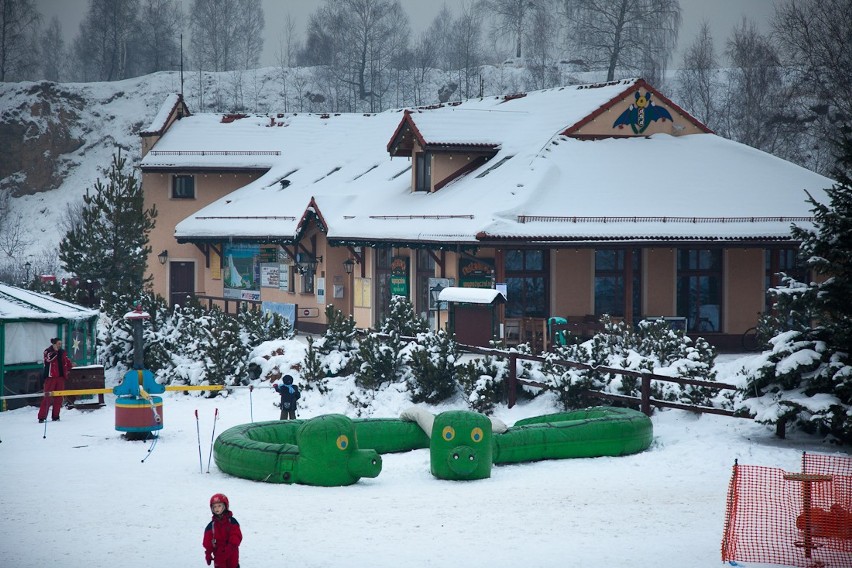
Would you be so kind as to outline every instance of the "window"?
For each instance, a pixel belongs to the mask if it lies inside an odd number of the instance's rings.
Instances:
[[[633,322],[641,319],[641,249],[620,249],[610,250],[595,250],[595,258],[594,305],[595,315],[599,317],[605,314],[615,317],[625,317],[627,313],[627,301],[628,287],[625,283],[630,282],[629,291],[631,299],[631,314]],[[629,264],[624,260],[629,256]]]
[[[691,332],[721,332],[722,294],[722,250],[712,250],[682,249],[677,252],[677,316],[687,317],[687,330]]]
[[[306,294],[314,294],[315,273],[305,271],[301,275],[301,293]]]
[[[432,156],[430,152],[419,152],[415,154],[415,177],[416,175],[415,191],[423,191],[428,192],[431,188],[431,160]]]
[[[507,318],[532,317],[547,317],[549,312],[546,252],[539,250],[506,250],[504,258],[505,272],[508,297],[507,299],[505,314]]]
[[[177,175],[173,177],[171,197],[175,199],[194,199],[195,197],[194,176],[190,175]]]
[[[375,285],[376,289],[376,325],[380,324],[389,313],[391,294],[391,265],[393,254],[393,249],[389,247],[375,249],[376,267]]]
[[[416,289],[415,296],[416,304],[415,309],[425,321],[429,319],[430,296],[429,285],[429,278],[435,277],[435,261],[431,254],[426,249],[420,249],[416,251]]]
[[[764,288],[766,292],[765,297],[765,310],[768,311],[772,308],[772,300],[767,291],[771,288],[781,286],[783,283],[781,274],[782,272],[800,282],[808,283],[809,277],[807,268],[800,263],[798,256],[798,249],[769,249],[765,251],[765,281]]]

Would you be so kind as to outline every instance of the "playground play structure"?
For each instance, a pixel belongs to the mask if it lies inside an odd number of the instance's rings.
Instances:
[[[725,522],[722,545],[722,561],[730,561],[779,564],[807,568],[847,568],[852,565],[852,457],[802,453],[802,472],[792,473],[776,468],[734,464],[728,492]]]
[[[444,412],[434,416],[422,409],[414,408],[403,413],[399,419],[385,418],[353,419],[337,414],[325,415],[307,420],[273,421],[239,425],[226,430],[216,439],[213,448],[215,462],[221,471],[238,477],[273,483],[294,483],[323,486],[339,486],[355,484],[359,479],[378,477],[382,467],[381,454],[429,448],[431,475],[444,480],[476,480],[490,477],[493,464],[582,457],[618,456],[641,452],[649,447],[653,438],[652,423],[646,415],[632,409],[601,407],[541,416],[519,421],[511,428],[480,413],[460,410]]]

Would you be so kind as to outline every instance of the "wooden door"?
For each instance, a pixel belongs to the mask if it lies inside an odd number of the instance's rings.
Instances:
[[[460,304],[454,306],[454,319],[453,323],[456,340],[460,343],[477,346],[488,347],[492,336],[492,317],[493,309],[491,305],[471,305]]]
[[[191,261],[169,261],[169,297],[171,306],[179,305],[183,306],[186,301],[187,296],[195,296],[194,278],[195,270],[195,263]]]

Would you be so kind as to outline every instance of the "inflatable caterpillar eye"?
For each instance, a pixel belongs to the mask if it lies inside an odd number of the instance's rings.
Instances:
[[[471,438],[473,442],[477,442],[477,443],[482,441],[484,435],[482,429],[478,427],[475,427],[471,432]]]
[[[345,450],[348,448],[349,442],[348,436],[347,436],[343,434],[337,438],[336,443],[337,447],[341,450]]]
[[[442,438],[446,441],[452,441],[455,436],[455,431],[453,427],[448,425],[449,426],[445,426],[442,432]]]

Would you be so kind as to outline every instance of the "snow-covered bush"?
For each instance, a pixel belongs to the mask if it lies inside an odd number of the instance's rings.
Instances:
[[[316,387],[321,394],[326,392],[323,380],[326,376],[324,362],[325,358],[316,346],[317,342],[312,336],[307,336],[307,347],[301,367],[302,375],[306,382],[309,388]],[[323,341],[321,338],[319,342]]]
[[[500,403],[505,397],[505,380],[509,372],[509,358],[489,355],[474,359],[460,365],[456,371],[459,382],[467,397],[468,404],[472,410],[486,414],[492,413],[496,405]]]
[[[641,322],[633,329],[623,322],[614,322],[606,316],[602,319],[605,330],[583,344],[570,344],[557,347],[554,354],[548,356],[548,374],[565,408],[580,408],[601,403],[600,399],[588,394],[587,390],[637,397],[641,396],[641,378],[604,371],[595,367],[604,367],[713,381],[716,377],[713,369],[715,350],[701,337],[694,342],[678,330],[674,330],[663,320]],[[656,381],[651,382],[651,398],[711,407],[717,399],[716,389]],[[590,365],[593,369],[563,368],[554,359],[567,360]]]
[[[428,331],[428,323],[415,312],[413,305],[408,298],[401,296],[392,296],[391,299],[388,313],[379,326],[379,333],[389,334],[393,332],[400,336],[414,337],[419,333],[423,333]]]
[[[379,338],[376,334],[369,334],[361,341],[356,359],[357,368],[354,374],[357,385],[363,389],[372,390],[378,390],[385,384],[405,379],[407,370],[406,363],[406,355],[403,350],[405,346],[397,333],[393,331]]]
[[[456,362],[458,358],[458,349],[454,338],[443,330],[436,332],[430,332],[418,334],[417,339],[409,352],[411,373],[408,382],[412,403],[421,403],[436,404],[447,400],[459,391],[459,385],[456,376]]]

